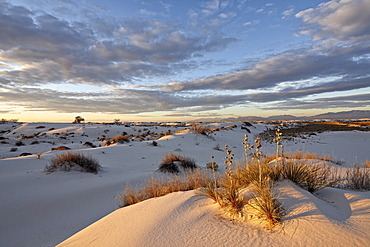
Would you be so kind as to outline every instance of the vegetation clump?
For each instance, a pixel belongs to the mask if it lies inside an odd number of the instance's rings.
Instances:
[[[76,152],[66,152],[62,153],[58,153],[55,157],[51,159],[49,165],[46,166],[44,170],[47,174],[55,171],[70,171],[75,170],[85,172],[93,173],[97,174],[101,170],[101,166],[97,160],[91,156]]]
[[[170,173],[179,173],[182,171],[180,170],[187,171],[191,171],[198,168],[198,167],[195,162],[195,160],[189,157],[182,156],[182,155],[170,152],[165,155],[162,159],[160,166],[158,170],[159,172]]]
[[[125,187],[125,188],[122,192],[117,195],[116,199],[119,200],[119,207],[123,207],[127,206],[155,197],[163,196],[173,192],[181,191],[194,190],[194,189],[206,186],[207,182],[210,179],[207,173],[205,173],[199,170],[195,170],[188,173],[186,173],[182,176],[173,175],[164,177],[153,177],[149,179],[145,180],[143,187],[139,188],[133,188],[128,182]]]
[[[356,165],[351,169],[350,169],[346,172],[345,181],[348,187],[355,190],[370,190],[370,168],[366,165],[370,163],[368,161],[364,163],[363,167]]]
[[[190,126],[191,126],[191,131],[196,134],[200,134],[208,136],[208,135],[211,131],[209,126],[205,125],[203,125],[200,123],[198,123],[192,122]]]
[[[119,144],[129,143],[130,141],[130,137],[127,135],[118,135],[120,136],[115,136],[112,140],[113,143],[121,143]]]
[[[66,146],[58,146],[60,147],[52,148],[52,151],[63,150],[70,150],[70,148]]]

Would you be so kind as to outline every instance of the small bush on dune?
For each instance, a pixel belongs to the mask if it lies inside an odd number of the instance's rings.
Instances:
[[[164,163],[162,163],[159,168],[158,171],[165,173],[180,173],[180,171],[177,164],[173,163],[168,163],[170,164]]]
[[[18,146],[24,146],[25,144],[20,140],[16,142],[15,145]]]
[[[60,147],[52,148],[52,151],[61,150],[70,150],[70,148],[65,146],[58,146]]]
[[[208,136],[209,133],[211,132],[209,126],[205,125],[203,125],[199,123],[192,122],[191,125],[191,131],[196,134],[200,134]]]
[[[121,136],[117,136],[112,139],[112,140],[114,143],[118,143],[122,144],[125,143],[129,143],[130,141],[130,137],[126,135],[119,135]]]
[[[99,172],[101,169],[101,167],[99,163],[96,159],[89,155],[86,155],[82,153],[72,152],[64,152],[66,153],[61,153],[56,155],[55,157],[50,160],[50,164],[45,167],[45,172],[49,173],[60,170],[61,171],[66,171],[77,170],[85,172],[95,173],[95,174]]]
[[[339,181],[331,176],[331,172],[329,167],[321,165],[311,165],[304,162],[299,162],[289,161],[283,166],[282,171],[282,178],[288,179],[296,184],[312,193],[316,191],[320,190],[326,187],[333,186]]]
[[[195,162],[194,159],[188,157],[182,156],[182,155],[170,152],[171,153],[168,153],[163,157],[159,168],[158,171],[162,172],[175,173],[181,173],[180,168],[181,168],[185,171],[193,170],[198,168],[198,167]]]

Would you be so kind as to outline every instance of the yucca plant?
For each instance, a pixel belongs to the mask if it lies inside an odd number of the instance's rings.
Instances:
[[[220,182],[220,190],[216,192],[218,193],[217,196],[218,196],[217,200],[221,207],[222,208],[233,217],[237,217],[242,216],[242,210],[245,204],[246,204],[246,200],[241,192],[241,188],[237,182],[233,179],[227,176],[225,176]]]
[[[316,164],[318,165],[312,165],[309,167],[310,169],[309,175],[305,183],[305,186],[307,190],[311,193],[313,193],[324,188],[333,186],[339,182],[339,179],[331,177],[331,170],[329,166],[322,165]]]
[[[339,182],[334,178],[331,174],[329,167],[321,165],[310,165],[302,161],[297,162],[293,161],[288,161],[285,165],[282,170],[282,177],[290,180],[299,186],[307,190],[311,193],[322,189],[326,187],[332,186]]]
[[[267,222],[269,227],[273,227],[278,224],[279,224],[284,214],[284,211],[282,206],[278,199],[277,193],[273,192],[273,182],[269,180],[264,180],[263,184],[252,182],[254,198],[250,200],[248,205],[255,210],[255,213],[259,219],[261,219]]]
[[[220,204],[220,206],[222,202],[220,200],[220,194],[219,194],[217,185],[215,185],[216,181],[209,180],[211,181],[207,181],[206,185],[198,189],[195,193],[196,196],[206,197],[211,198],[214,202]]]
[[[234,155],[231,149],[230,150],[227,144],[225,147],[227,154],[225,162],[225,170],[226,168],[225,176],[220,179],[220,184],[219,197],[218,201],[221,207],[225,209],[232,217],[242,216],[242,209],[245,205],[245,201],[244,197],[241,192],[241,185],[237,179],[236,180],[233,168],[233,159]]]

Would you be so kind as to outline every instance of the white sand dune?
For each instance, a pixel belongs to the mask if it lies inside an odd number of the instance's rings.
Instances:
[[[237,223],[221,218],[218,214],[217,206],[209,199],[194,198],[194,191],[173,193],[164,197],[151,199],[135,205],[120,209],[112,213],[76,234],[59,245],[60,247],[75,246],[247,246],[251,245],[258,246],[367,246],[370,241],[369,231],[370,227],[370,192],[362,193],[351,192],[335,189],[326,189],[321,193],[323,200],[318,198],[289,182],[285,181],[280,183],[277,187],[283,197],[282,201],[287,211],[287,215],[282,226],[275,229],[271,232],[259,229],[246,223]],[[328,202],[323,199],[331,199]]]
[[[248,132],[240,127],[241,123],[217,123],[210,127],[237,125],[237,128],[215,132],[211,138],[193,134],[186,130],[174,135],[165,136],[158,140],[158,146],[150,145],[152,140],[137,141],[105,147],[99,147],[99,139],[106,135],[111,138],[124,132],[134,135],[145,132],[165,133],[169,130],[174,133],[182,128],[174,126],[134,126],[130,127],[90,124],[29,123],[12,127],[12,124],[0,125],[0,130],[4,139],[0,146],[0,246],[54,246],[60,243],[61,246],[245,246],[249,244],[265,246],[368,246],[369,241],[370,211],[369,192],[356,192],[331,188],[324,189],[314,196],[287,182],[282,183],[277,187],[281,192],[283,202],[288,213],[280,230],[269,233],[252,223],[234,223],[219,217],[217,206],[207,199],[193,197],[193,191],[173,193],[164,197],[151,199],[138,204],[117,210],[118,202],[115,197],[129,181],[134,187],[149,177],[155,175],[162,157],[169,152],[175,152],[194,158],[197,164],[203,168],[212,155],[221,168],[226,152],[215,150],[218,145],[221,149],[228,143],[237,158],[243,159],[243,147],[241,141]],[[340,158],[347,162],[343,166],[342,170],[348,169],[352,161],[369,160],[369,132],[353,131],[322,133],[307,139],[284,144],[291,150],[315,151],[319,153],[336,154],[339,149]],[[62,151],[51,151],[51,148],[62,145],[93,156],[100,161],[104,170],[96,175],[74,171],[46,174],[42,171],[51,158]],[[267,127],[262,123],[250,128],[250,142]],[[41,159],[36,159],[36,155],[18,157],[22,152],[42,153]],[[272,144],[263,143],[263,150],[268,153],[275,148]],[[33,135],[38,133],[37,137],[20,139],[22,135]],[[90,141],[97,147],[93,149],[83,144]],[[24,146],[15,146],[18,140],[24,142]],[[38,144],[30,144],[37,139]],[[9,152],[16,147],[17,151]]]

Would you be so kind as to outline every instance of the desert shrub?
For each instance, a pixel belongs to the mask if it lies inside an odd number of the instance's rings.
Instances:
[[[284,210],[281,204],[278,200],[278,195],[273,192],[273,185],[272,181],[268,180],[264,180],[263,184],[253,183],[253,188],[252,192],[254,196],[249,200],[248,206],[254,209],[254,211],[258,218],[263,219],[267,222],[270,227],[277,225],[281,220],[284,214]]]
[[[121,136],[117,136],[112,139],[113,143],[119,143],[121,144],[130,142],[130,137],[126,135],[119,135]]]
[[[24,146],[25,144],[20,140],[19,140],[14,144],[17,146]]]
[[[50,160],[50,164],[45,167],[45,172],[50,173],[58,170],[63,171],[79,170],[84,172],[97,173],[102,169],[98,161],[90,155],[86,155],[82,153],[74,152],[63,152],[65,153],[60,153]]]
[[[242,193],[241,192],[241,187],[239,182],[230,176],[225,176],[220,178],[220,188],[217,193],[218,198],[217,199],[218,203],[220,204],[221,208],[224,208],[224,212],[225,212],[233,218],[237,217],[242,216],[242,210],[246,202]]]
[[[180,173],[180,171],[178,165],[174,163],[168,163],[170,164],[165,163],[161,163],[159,168],[158,171],[166,173]]]
[[[18,156],[28,156],[32,155],[32,153],[26,152],[22,153]]]
[[[357,165],[347,171],[345,178],[346,183],[348,187],[357,190],[370,190],[370,169],[366,167],[362,167],[358,165]]]
[[[282,168],[282,177],[290,180],[299,186],[307,190],[312,193],[321,189],[331,186],[335,185],[338,181],[332,177],[329,167],[322,165],[311,165],[301,161],[301,162],[288,161]]]
[[[35,127],[35,129],[38,129],[45,128],[45,126],[39,126]]]
[[[253,161],[246,163],[248,164],[237,162],[236,166],[236,170],[234,174],[234,175],[237,180],[242,186],[246,186],[253,182],[258,183],[267,179],[270,179],[274,181],[278,180],[280,176],[280,171],[276,171],[274,168],[269,165],[268,160],[263,157],[261,157],[258,161],[256,160],[251,160]]]
[[[209,180],[210,181],[207,181],[206,185],[201,187],[197,190],[196,189],[195,195],[198,196],[211,198],[213,201],[221,205],[222,202],[219,201],[220,197],[218,191],[217,181],[213,181]]]
[[[116,199],[119,200],[119,207],[123,207],[135,204],[142,201],[146,199],[148,199],[144,193],[140,190],[134,190],[129,183],[127,183],[124,189],[121,193],[116,196]]]
[[[33,141],[29,144],[32,145],[38,144],[40,143],[36,140],[34,141]]]
[[[10,152],[15,152],[19,149],[14,147],[10,149]]]
[[[65,146],[58,146],[60,147],[52,148],[52,151],[61,150],[70,150],[70,148]]]
[[[366,160],[363,164],[364,167],[366,168],[370,168],[370,161]]]
[[[88,146],[92,148],[93,148],[97,147],[92,143],[87,141],[88,142],[86,142],[82,145]]]
[[[215,202],[219,204],[224,214],[233,219],[239,219],[246,220],[246,215],[253,215],[267,223],[270,228],[277,225],[280,221],[284,211],[281,204],[277,201],[277,194],[273,192],[273,180],[270,178],[273,171],[266,160],[261,156],[255,156],[255,159],[247,163],[237,163],[236,168],[233,168],[233,155],[231,150],[226,146],[227,155],[225,163],[226,165],[226,171],[223,176],[209,180],[207,184],[196,191],[196,196],[202,196],[211,198]]]
[[[192,122],[191,125],[191,131],[196,134],[208,135],[209,132],[210,134],[210,130],[209,126],[205,125],[203,125],[199,123]]]
[[[119,207],[123,207],[134,204],[147,199],[155,197],[163,196],[172,192],[192,190],[201,187],[205,185],[209,179],[209,177],[207,173],[198,170],[186,174],[183,176],[178,176],[156,177],[158,178],[152,177],[144,181],[143,187],[134,189],[128,184],[122,192],[117,195],[116,199],[119,200]]]
[[[215,161],[211,161],[207,163],[206,166],[207,169],[211,169],[213,171],[217,171],[219,167],[219,166]]]
[[[182,156],[182,155],[170,152],[171,153],[168,153],[163,157],[159,168],[158,171],[163,172],[175,173],[179,173],[181,168],[185,171],[193,170],[198,168],[198,167],[195,162],[194,159],[188,157]]]
[[[158,142],[154,141],[152,141],[151,145],[154,146],[158,146]]]

